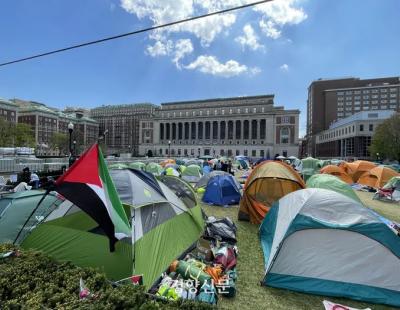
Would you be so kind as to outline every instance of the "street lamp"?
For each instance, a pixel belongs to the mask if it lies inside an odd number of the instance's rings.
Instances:
[[[74,126],[72,122],[71,121],[68,125],[69,137],[69,149],[70,153],[69,160],[69,166],[71,166],[73,162],[72,157],[73,152],[72,147],[72,135],[74,128]]]
[[[171,140],[169,140],[168,143],[169,148],[168,152],[168,156],[171,157],[170,154],[171,144]]]
[[[75,139],[73,142],[73,155],[76,156],[76,145],[77,141]]]
[[[379,155],[381,154],[377,153],[376,154],[378,162],[379,160]]]

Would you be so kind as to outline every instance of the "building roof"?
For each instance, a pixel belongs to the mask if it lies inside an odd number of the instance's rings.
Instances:
[[[171,102],[161,103],[161,106],[169,105],[184,104],[203,103],[213,102],[220,101],[218,102],[231,101],[237,101],[249,99],[259,99],[266,98],[273,99],[275,95],[271,94],[266,94],[268,95],[248,96],[231,97],[223,98],[217,98],[198,100],[185,101]]]
[[[96,107],[90,110],[93,111],[106,109],[110,109],[129,108],[156,108],[160,106],[150,103],[131,103],[133,104],[128,104],[110,105],[103,105],[99,107]]]
[[[356,121],[371,120],[381,120],[389,118],[396,113],[394,110],[371,110],[369,111],[362,111],[354,114],[348,117],[342,119],[335,122],[330,125],[329,129],[333,129]]]
[[[0,103],[6,105],[7,105],[11,107],[16,108],[18,107],[18,105],[6,99],[0,98]]]

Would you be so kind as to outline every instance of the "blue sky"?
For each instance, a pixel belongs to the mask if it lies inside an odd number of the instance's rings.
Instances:
[[[150,102],[157,104],[161,102],[250,95],[275,94],[275,104],[302,110],[300,132],[304,134],[307,88],[311,81],[323,77],[354,76],[364,78],[400,75],[400,17],[400,0],[275,0],[272,4],[246,9],[235,13],[183,25],[157,33],[147,33],[0,68],[0,97],[29,99],[45,103],[54,107],[76,106],[91,107],[107,104]],[[1,0],[0,5],[0,62],[107,36],[113,35],[184,17],[200,14],[252,1],[248,0],[121,0]]]

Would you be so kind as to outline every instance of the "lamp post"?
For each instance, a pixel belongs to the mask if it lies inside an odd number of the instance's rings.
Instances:
[[[75,139],[73,142],[73,156],[76,156],[76,145],[77,141]]]
[[[168,143],[169,148],[168,151],[168,157],[171,157],[170,153],[171,145],[171,140],[169,140]]]
[[[69,153],[70,151],[69,158],[69,168],[73,163],[73,158],[72,141],[72,135],[74,128],[74,126],[72,122],[71,121],[68,125],[69,137]]]
[[[376,152],[377,160],[378,162],[379,160],[379,155],[381,154],[377,153]]]

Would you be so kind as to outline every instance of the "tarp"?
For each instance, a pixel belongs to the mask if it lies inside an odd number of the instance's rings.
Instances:
[[[342,168],[335,165],[328,165],[322,168],[321,167],[320,173],[323,174],[328,174],[333,175],[339,178],[343,181],[348,184],[350,184],[354,183],[352,179]]]
[[[286,164],[278,161],[266,161],[256,166],[246,181],[242,198],[240,202],[240,205],[238,217],[239,220],[246,220],[258,225],[269,210],[273,202],[287,194],[300,189],[305,188],[305,184],[298,173],[293,168]]]

